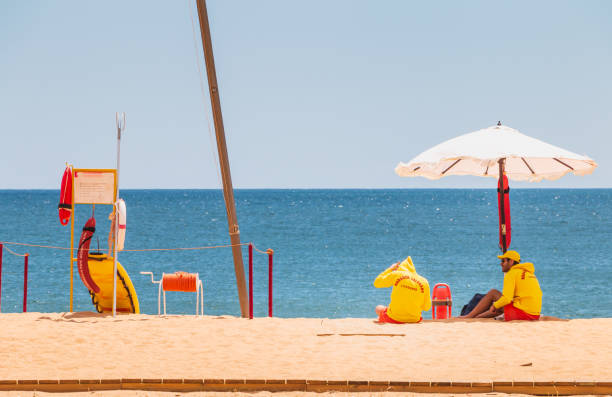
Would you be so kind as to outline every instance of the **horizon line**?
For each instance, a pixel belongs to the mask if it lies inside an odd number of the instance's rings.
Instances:
[[[482,187],[408,187],[404,188],[398,187],[348,187],[337,188],[323,187],[264,187],[266,188],[251,187],[243,188],[234,186],[233,190],[493,190],[496,188]],[[557,190],[561,189],[566,190],[611,190],[612,187],[512,187],[511,190]],[[127,190],[199,190],[222,191],[222,188],[192,188],[178,187],[168,188],[155,187],[151,188],[121,188],[120,191]],[[5,191],[60,191],[60,188],[0,188],[0,192]]]

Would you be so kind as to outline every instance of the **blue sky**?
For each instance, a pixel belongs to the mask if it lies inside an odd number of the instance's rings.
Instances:
[[[421,178],[398,178],[394,166],[449,138],[495,124],[498,120],[526,134],[595,159],[600,166],[590,177],[567,176],[555,182],[513,183],[514,187],[612,187],[612,162],[609,152],[612,142],[612,3],[606,1],[424,2],[392,1],[208,0],[208,6],[233,182],[235,188],[393,188],[494,187],[494,179],[451,176],[434,182]],[[3,0],[0,4],[0,132],[2,152],[0,159],[0,189],[27,188],[58,188],[65,161],[79,168],[114,168],[116,159],[115,111],[127,112],[127,127],[121,149],[121,188],[221,188],[206,88],[203,96],[198,59],[203,66],[194,0],[158,1],[33,1]]]

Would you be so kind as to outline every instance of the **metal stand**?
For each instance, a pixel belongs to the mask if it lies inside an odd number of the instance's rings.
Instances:
[[[168,274],[163,273],[161,279],[156,281],[154,277],[152,272],[140,272],[140,274],[147,275],[147,274],[151,276],[151,282],[155,284],[159,284],[158,291],[158,315],[161,315],[161,303],[162,291],[163,293],[163,299],[164,315],[166,315],[166,291],[163,287],[163,279]],[[203,310],[203,283],[199,278],[199,274],[195,272],[196,280],[196,291],[189,291],[192,292],[196,292],[196,315],[204,315]]]

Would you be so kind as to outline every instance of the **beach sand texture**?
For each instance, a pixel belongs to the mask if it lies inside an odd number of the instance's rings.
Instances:
[[[216,378],[223,379],[290,379],[471,382],[510,381],[612,381],[612,319],[581,319],[566,321],[517,322],[483,321],[429,322],[402,325],[378,324],[371,319],[258,318],[251,320],[232,317],[127,315],[116,317],[86,312],[82,313],[33,313],[0,315],[0,379]]]

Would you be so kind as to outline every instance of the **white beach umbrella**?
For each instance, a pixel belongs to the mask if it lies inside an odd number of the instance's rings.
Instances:
[[[444,142],[420,154],[407,163],[400,162],[395,169],[398,175],[407,177],[420,176],[430,179],[437,179],[449,175],[472,175],[499,178],[499,162],[502,160],[506,176],[511,180],[528,181],[555,180],[570,172],[579,175],[591,174],[598,164],[589,157],[577,154],[525,135],[516,130],[498,123],[498,125],[462,135]]]
[[[525,135],[498,122],[498,125],[462,135],[444,142],[422,153],[407,163],[400,162],[395,169],[398,175],[407,177],[420,176],[435,180],[450,175],[471,175],[497,178],[500,210],[500,247],[505,252],[510,243],[508,184],[505,178],[518,181],[528,181],[555,180],[570,172],[579,175],[591,174],[597,166],[597,162],[586,156],[577,154]],[[506,222],[508,227],[506,236]]]

